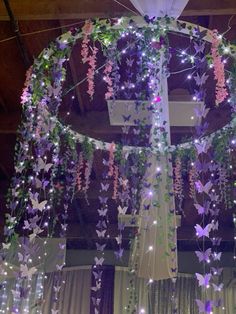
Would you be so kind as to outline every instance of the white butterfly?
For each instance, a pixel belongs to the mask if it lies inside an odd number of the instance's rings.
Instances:
[[[11,291],[13,295],[14,299],[19,299],[20,297],[20,291],[14,290],[12,289]]]
[[[59,292],[61,288],[61,286],[54,286],[53,288],[55,292],[55,293],[59,293]]]
[[[33,228],[33,233],[32,233],[29,235],[30,241],[31,242],[35,239],[37,235],[43,232],[42,228],[41,230],[40,227],[37,226],[34,230]]]
[[[24,255],[19,252],[18,253],[18,260],[21,262],[27,262],[27,261],[29,257],[29,255],[22,256]]]
[[[56,267],[57,271],[61,271],[64,265],[65,264],[59,265],[57,263]]]
[[[32,198],[31,199],[33,209],[38,209],[41,213],[45,207],[47,203],[47,200],[45,200],[39,203],[37,199],[36,200]]]
[[[101,289],[101,282],[96,282],[96,286],[95,287],[91,287],[91,290],[95,291],[95,292]]]
[[[97,230],[96,231],[96,232],[99,238],[101,238],[105,237],[106,230],[101,231]]]
[[[58,310],[51,309],[51,314],[58,314]]]
[[[122,235],[119,235],[119,236],[115,238],[117,242],[118,245],[122,243]]]
[[[11,243],[2,243],[3,247],[3,249],[7,249],[8,251],[9,247],[10,249]]]
[[[22,277],[28,277],[26,278],[31,279],[32,277],[37,271],[36,267],[27,268],[29,267],[26,264],[24,265],[21,264],[20,267],[20,269]]]
[[[221,291],[224,285],[223,284],[222,282],[220,285],[215,285],[217,284],[212,283],[214,290],[215,291]]]
[[[48,163],[48,164],[45,162],[44,161],[42,158],[38,158],[38,165],[37,169],[38,171],[43,170],[45,170],[47,173],[49,170],[53,165],[52,163]]]
[[[126,206],[122,208],[119,204],[118,208],[117,208],[120,215],[125,215],[127,211],[128,207],[126,207]]]

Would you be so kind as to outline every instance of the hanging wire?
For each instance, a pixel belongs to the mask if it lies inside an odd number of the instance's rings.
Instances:
[[[78,22],[62,25],[57,27],[49,28],[41,30],[31,32],[27,33],[21,33],[21,36],[24,37],[33,35],[46,32],[50,31],[55,30],[61,29],[74,26],[79,25],[84,23],[84,20]],[[13,36],[0,40],[0,43],[9,41],[16,38],[16,36]]]
[[[136,15],[138,15],[138,13],[132,9],[128,7],[122,3],[117,0],[113,0],[114,2],[125,8],[131,12],[132,13]]]

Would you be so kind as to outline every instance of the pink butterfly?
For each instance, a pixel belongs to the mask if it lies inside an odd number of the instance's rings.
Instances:
[[[203,252],[204,251],[195,251],[196,254],[199,260],[199,262],[206,261],[206,262],[210,262],[211,248],[207,249],[207,250]]]
[[[207,182],[204,186],[200,180],[199,180],[195,182],[195,185],[199,194],[200,193],[206,192],[204,193],[209,194],[209,192],[211,189],[213,185],[210,181],[208,182]]]
[[[198,282],[199,286],[202,286],[209,287],[209,282],[211,278],[212,274],[211,276],[211,273],[208,273],[204,275],[202,275],[198,273],[196,273],[196,275]]]
[[[195,228],[197,237],[200,238],[206,236],[204,237],[209,237],[209,233],[211,230],[211,224],[209,224],[204,228],[203,228],[198,224],[196,224]]]

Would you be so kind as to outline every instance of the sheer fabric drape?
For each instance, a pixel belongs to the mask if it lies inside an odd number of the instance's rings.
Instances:
[[[140,313],[141,308],[145,310],[145,314],[172,314],[171,300],[172,292],[172,284],[171,279],[157,281],[150,285],[148,284],[147,280],[141,278],[137,278],[135,288],[138,295],[137,313]],[[194,299],[201,299],[202,297],[201,292],[196,279],[193,275],[186,274],[179,274],[176,284],[176,293],[178,308],[178,313],[185,314],[198,314],[199,312]],[[117,268],[115,274],[114,301],[114,314],[118,314],[125,313],[124,310],[128,303],[129,299],[129,292],[127,289],[129,286],[129,275],[127,269],[123,269]],[[221,297],[224,303],[218,308],[214,308],[214,314],[232,314],[236,313],[236,285],[226,285],[220,293],[210,288],[207,291],[207,297],[210,299],[215,300]]]
[[[81,267],[79,268],[74,268],[62,271],[62,281],[65,281],[62,285],[59,297],[58,305],[58,309],[60,314],[90,314],[90,303],[91,271],[91,267]],[[47,275],[48,279],[45,283],[44,290],[44,298],[45,302],[44,304],[42,313],[47,314],[51,313],[51,309],[53,304],[54,291],[53,287],[55,284],[56,277],[57,277],[55,272],[54,272]]]
[[[166,15],[176,18],[180,16],[183,10],[188,2],[188,0],[130,0],[134,6],[140,13],[140,14],[144,16],[147,15],[151,17],[155,16],[160,17],[162,17]]]

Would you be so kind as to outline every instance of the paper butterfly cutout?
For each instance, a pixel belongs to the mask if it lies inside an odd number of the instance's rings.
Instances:
[[[33,275],[37,272],[37,269],[34,267],[28,268],[28,266],[26,264],[24,265],[21,264],[20,267],[20,269],[22,277],[28,277],[26,278],[31,279]]]
[[[197,237],[200,238],[206,236],[204,237],[209,237],[209,233],[211,230],[211,224],[209,224],[204,228],[203,228],[198,224],[196,224],[195,228]]]
[[[209,281],[210,281],[212,276],[211,273],[208,273],[204,275],[202,275],[198,273],[196,273],[196,275],[198,282],[199,286],[202,286],[209,287]]]
[[[210,313],[212,310],[213,302],[209,300],[205,301],[204,303],[200,300],[196,299],[196,302],[198,307],[199,313]]]
[[[117,208],[120,215],[125,215],[127,211],[128,207],[124,206],[123,209],[119,204],[118,208]]]
[[[215,251],[212,255],[214,261],[220,260],[222,253],[223,252],[216,253]]]
[[[102,266],[103,262],[104,262],[104,258],[102,256],[99,260],[96,256],[94,259],[95,260],[95,264],[98,265]]]
[[[211,189],[213,185],[210,181],[208,182],[207,182],[204,186],[200,180],[196,181],[195,183],[198,193],[204,193],[209,194],[209,192]]]
[[[196,254],[199,260],[199,262],[206,261],[206,262],[210,262],[211,248],[207,249],[207,250],[203,252],[204,251],[195,251]]]
[[[96,231],[96,232],[99,238],[104,238],[105,236],[106,230],[101,231],[97,230]]]
[[[223,284],[222,282],[220,285],[217,285],[213,283],[212,284],[214,291],[218,291],[218,292],[222,290],[224,285]]]
[[[106,209],[98,209],[99,216],[105,217],[107,213],[108,209],[109,208],[104,208]]]

